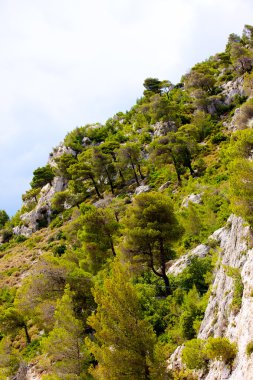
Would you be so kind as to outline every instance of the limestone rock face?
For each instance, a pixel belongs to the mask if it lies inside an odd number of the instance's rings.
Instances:
[[[235,79],[235,80],[227,82],[223,85],[222,84],[222,89],[223,89],[222,93],[225,98],[225,104],[230,105],[233,100],[233,99],[236,95],[240,95],[241,96],[245,95],[243,88],[243,77],[239,77]]]
[[[54,148],[52,153],[50,153],[48,161],[48,164],[52,167],[57,167],[57,165],[55,161],[55,159],[60,157],[61,156],[66,153],[67,154],[71,154],[74,156],[76,156],[76,152],[72,149],[70,147],[66,147],[63,143],[61,143],[56,147]]]
[[[206,245],[202,244],[192,250],[187,254],[174,261],[171,263],[169,263],[170,265],[167,271],[167,275],[170,274],[176,276],[182,272],[190,263],[193,257],[197,257],[202,258],[206,257],[210,250],[210,247]]]
[[[226,226],[216,231],[210,238],[216,242],[218,246],[219,256],[214,276],[211,293],[198,336],[201,339],[206,339],[211,336],[218,337],[227,337],[231,342],[235,342],[238,348],[238,352],[233,365],[231,368],[221,361],[215,361],[211,362],[207,373],[200,371],[196,372],[198,379],[205,380],[222,380],[226,379],[233,380],[252,380],[253,376],[253,354],[248,356],[246,352],[247,344],[253,341],[253,324],[252,320],[253,310],[253,261],[252,234],[249,227],[242,218],[231,215],[227,222]],[[243,292],[240,310],[236,310],[232,306],[234,291],[234,279],[229,275],[228,268],[237,268],[240,274],[243,285]],[[168,273],[179,274],[186,266],[190,256],[186,255],[178,260],[169,269]],[[169,368],[181,368],[182,366],[180,359],[181,348],[179,346],[168,362]],[[199,246],[195,249],[204,255],[208,246]]]
[[[154,136],[157,137],[165,136],[168,132],[175,132],[177,129],[175,122],[173,121],[164,122],[160,121],[153,125],[154,131]]]
[[[236,108],[233,116],[230,122],[229,123],[225,122],[223,124],[230,132],[234,132],[238,130],[237,121],[238,116],[240,115],[241,110],[242,109],[238,108],[237,109]]]
[[[55,193],[65,190],[67,184],[67,180],[61,177],[55,177],[51,186],[49,183],[42,188],[40,193],[38,202],[35,208],[29,212],[25,213],[21,215],[22,225],[14,228],[13,230],[14,234],[19,235],[30,236],[33,232],[37,231],[40,227],[47,226],[50,221],[50,217],[52,213],[51,206],[51,200]]]
[[[232,215],[229,219],[227,225],[214,233],[211,238],[216,240],[219,244],[221,251],[214,281],[212,287],[212,291],[201,327],[197,338],[207,339],[210,335],[215,337],[222,336],[227,337],[231,342],[235,342],[238,347],[238,353],[231,371],[223,362],[213,362],[210,367],[208,374],[204,378],[205,380],[224,379],[236,380],[241,379],[248,380],[252,379],[253,369],[253,356],[247,356],[246,351],[247,344],[253,340],[253,325],[252,321],[253,309],[253,299],[252,295],[253,285],[253,249],[249,248],[250,234],[250,228],[244,223],[243,219]],[[241,273],[241,277],[244,289],[243,291],[242,302],[239,312],[234,311],[231,307],[234,291],[234,282],[225,269],[229,267],[238,268]]]

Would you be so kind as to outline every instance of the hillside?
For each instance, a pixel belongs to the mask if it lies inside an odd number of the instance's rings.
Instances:
[[[117,113],[103,124],[95,123],[79,127],[68,133],[60,144],[53,149],[45,166],[34,170],[31,188],[22,196],[23,206],[11,220],[4,211],[0,211],[0,379],[34,380],[81,379],[136,380],[251,379],[253,365],[252,316],[252,272],[253,176],[253,27],[246,24],[241,37],[234,34],[229,36],[225,51],[195,65],[177,84],[155,78],[145,78],[143,95],[129,111]]]

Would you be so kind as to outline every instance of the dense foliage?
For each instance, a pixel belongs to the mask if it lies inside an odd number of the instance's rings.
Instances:
[[[102,125],[97,123],[76,128],[65,137],[62,154],[51,154],[49,164],[34,171],[30,189],[23,195],[24,207],[10,220],[4,209],[0,211],[1,244],[0,252],[3,268],[1,277],[0,306],[0,379],[8,378],[28,363],[38,371],[44,380],[71,379],[148,379],[152,380],[179,379],[194,379],[193,369],[205,369],[211,360],[222,360],[231,365],[236,353],[236,347],[223,337],[200,340],[197,335],[206,308],[216,255],[215,242],[208,240],[210,233],[224,225],[231,211],[241,216],[252,226],[253,220],[253,134],[252,130],[253,110],[252,94],[253,86],[253,27],[246,25],[242,37],[231,33],[225,51],[197,64],[175,86],[169,81],[156,78],[145,78],[143,95],[129,111],[118,113]],[[175,259],[187,253],[202,242],[211,248],[203,259],[189,254],[187,267],[178,273],[169,273],[168,269]],[[182,356],[189,369],[181,372],[168,371],[166,361],[177,346],[185,344]],[[229,267],[226,274],[234,280],[234,297],[231,307],[238,313],[243,289],[240,273]],[[29,220],[41,209],[43,220],[35,220],[37,231],[28,237],[16,232],[29,230]],[[54,188],[60,176],[64,184],[60,192]],[[49,189],[53,190],[49,201],[45,195]],[[236,90],[231,91],[231,82]]]

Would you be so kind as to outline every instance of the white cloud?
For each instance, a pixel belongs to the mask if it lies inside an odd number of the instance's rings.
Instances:
[[[232,32],[241,33],[244,23],[251,23],[250,17],[253,7],[250,0],[161,0],[75,0],[71,2],[67,0],[5,0],[0,3],[0,49],[1,53],[0,72],[0,160],[2,183],[0,191],[0,207],[12,213],[20,206],[21,193],[26,190],[33,171],[37,166],[44,165],[51,148],[64,138],[65,134],[76,126],[98,121],[104,121],[118,111],[129,109],[143,92],[142,84],[144,79],[149,76],[179,81],[182,74],[195,63],[224,48],[228,34]]]

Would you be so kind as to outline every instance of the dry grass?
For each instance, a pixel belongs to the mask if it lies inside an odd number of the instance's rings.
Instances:
[[[52,237],[57,233],[58,229],[54,229],[53,231],[48,228],[44,228],[36,232],[29,238],[25,242],[18,243],[2,252],[1,251],[0,266],[0,287],[17,287],[21,285],[23,278],[28,276],[31,268],[37,263],[39,258],[47,251],[48,247],[48,240]]]

